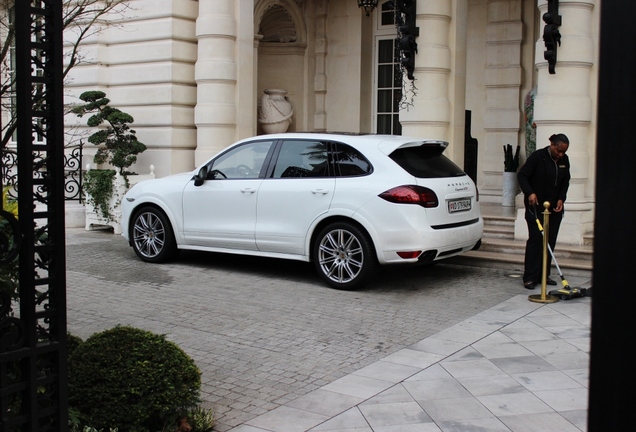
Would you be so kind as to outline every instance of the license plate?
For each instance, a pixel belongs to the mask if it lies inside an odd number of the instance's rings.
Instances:
[[[467,199],[460,199],[448,201],[448,209],[449,213],[452,213],[471,210],[471,199],[469,198]]]

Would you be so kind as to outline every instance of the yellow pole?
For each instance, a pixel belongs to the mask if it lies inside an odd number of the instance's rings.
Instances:
[[[529,300],[534,302],[551,303],[558,301],[558,297],[547,294],[547,273],[548,251],[548,247],[549,217],[550,213],[548,209],[551,204],[547,201],[543,203],[544,208],[543,215],[543,237],[542,260],[542,270],[541,291],[541,295],[530,295]]]

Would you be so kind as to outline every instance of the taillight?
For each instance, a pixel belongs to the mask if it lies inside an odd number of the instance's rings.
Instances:
[[[438,206],[439,202],[436,194],[431,190],[425,187],[414,185],[397,186],[378,195],[380,197],[393,203],[415,204],[427,208],[433,208]]]

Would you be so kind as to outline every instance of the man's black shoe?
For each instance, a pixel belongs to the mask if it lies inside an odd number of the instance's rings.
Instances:
[[[553,285],[551,286],[557,285],[557,282],[554,280],[548,277],[546,283],[548,285]]]

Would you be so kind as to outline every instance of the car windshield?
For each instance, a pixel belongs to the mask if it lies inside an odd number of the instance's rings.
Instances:
[[[442,154],[444,149],[443,147],[436,145],[424,145],[417,147],[413,147],[399,148],[388,156],[410,174],[418,178],[432,178],[457,177],[466,175],[463,170]]]

